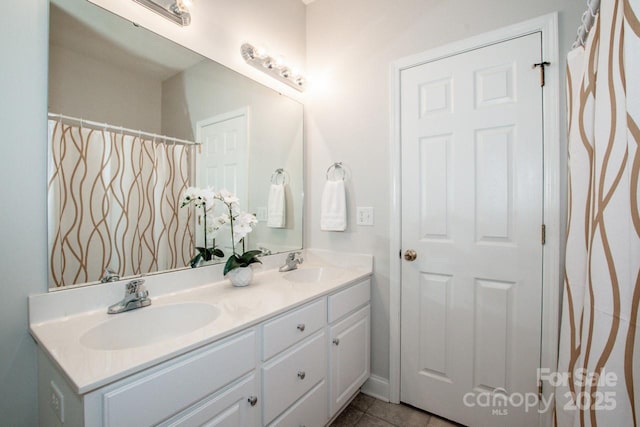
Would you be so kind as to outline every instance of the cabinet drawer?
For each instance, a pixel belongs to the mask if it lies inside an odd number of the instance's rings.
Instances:
[[[159,427],[187,427],[214,426],[226,426],[249,427],[259,425],[259,405],[252,406],[249,399],[257,394],[258,387],[256,378],[253,374],[229,389],[219,393],[192,407],[170,420],[159,425]]]
[[[326,381],[322,381],[305,396],[297,402],[284,414],[273,422],[269,427],[324,427],[328,420],[327,395],[327,385]]]
[[[263,340],[263,360],[267,360],[287,348],[299,341],[311,335],[322,328],[325,324],[326,303],[324,298],[318,301],[295,310],[266,323],[263,328],[264,337]]]
[[[254,369],[255,365],[255,333],[253,330],[221,343],[216,343],[194,355],[166,363],[171,365],[150,374],[142,375],[127,384],[103,394],[103,409],[104,425],[116,427],[153,425],[181,411]]]
[[[327,365],[326,360],[326,334],[323,331],[263,367],[263,420],[265,425],[269,423],[314,386],[324,379]]]
[[[328,314],[328,320],[330,323],[342,317],[348,313],[370,301],[370,278],[360,283],[350,287],[329,297]]]

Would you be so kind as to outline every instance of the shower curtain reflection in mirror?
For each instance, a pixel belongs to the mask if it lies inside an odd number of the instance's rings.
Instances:
[[[150,137],[66,124],[59,120],[49,120],[48,210],[50,267],[49,274],[50,287],[59,287],[79,283],[100,281],[106,267],[123,277],[187,266],[193,252],[194,223],[192,210],[179,209],[180,196],[193,181],[194,146],[171,143]]]

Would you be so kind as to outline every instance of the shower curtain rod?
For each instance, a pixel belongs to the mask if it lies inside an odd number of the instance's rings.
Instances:
[[[600,9],[601,0],[587,0],[587,10],[583,14],[581,18],[581,24],[578,29],[576,41],[573,43],[572,48],[575,48],[580,46],[584,46],[587,36],[593,25],[596,17]]]
[[[51,119],[56,119],[65,121],[78,122],[82,126],[87,126],[103,130],[111,130],[126,133],[132,136],[145,136],[165,141],[187,145],[201,145],[201,143],[157,134],[150,133],[138,130],[135,130],[103,123],[96,122],[74,117],[53,113],[48,113],[48,117]]]

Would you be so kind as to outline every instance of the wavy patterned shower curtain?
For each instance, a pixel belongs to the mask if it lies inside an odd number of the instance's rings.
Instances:
[[[180,208],[180,197],[192,181],[191,166],[194,154],[192,146],[178,145],[115,132],[80,127],[49,120],[49,161],[48,206],[49,223],[50,285],[57,287],[100,280],[106,267],[123,276],[127,276],[187,266],[193,252],[193,225],[192,210]]]
[[[556,390],[556,426],[638,426],[640,422],[640,330],[637,326],[640,300],[640,218],[639,193],[640,149],[640,0],[602,0],[598,16],[585,45],[570,52],[568,59],[567,80],[569,104],[569,210],[565,277],[558,374],[554,379]]]

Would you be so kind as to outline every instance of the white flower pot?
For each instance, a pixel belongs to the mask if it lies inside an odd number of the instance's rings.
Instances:
[[[249,266],[247,267],[239,267],[232,270],[227,273],[227,276],[230,280],[233,286],[239,287],[243,287],[247,286],[251,283],[253,276],[253,269]]]

